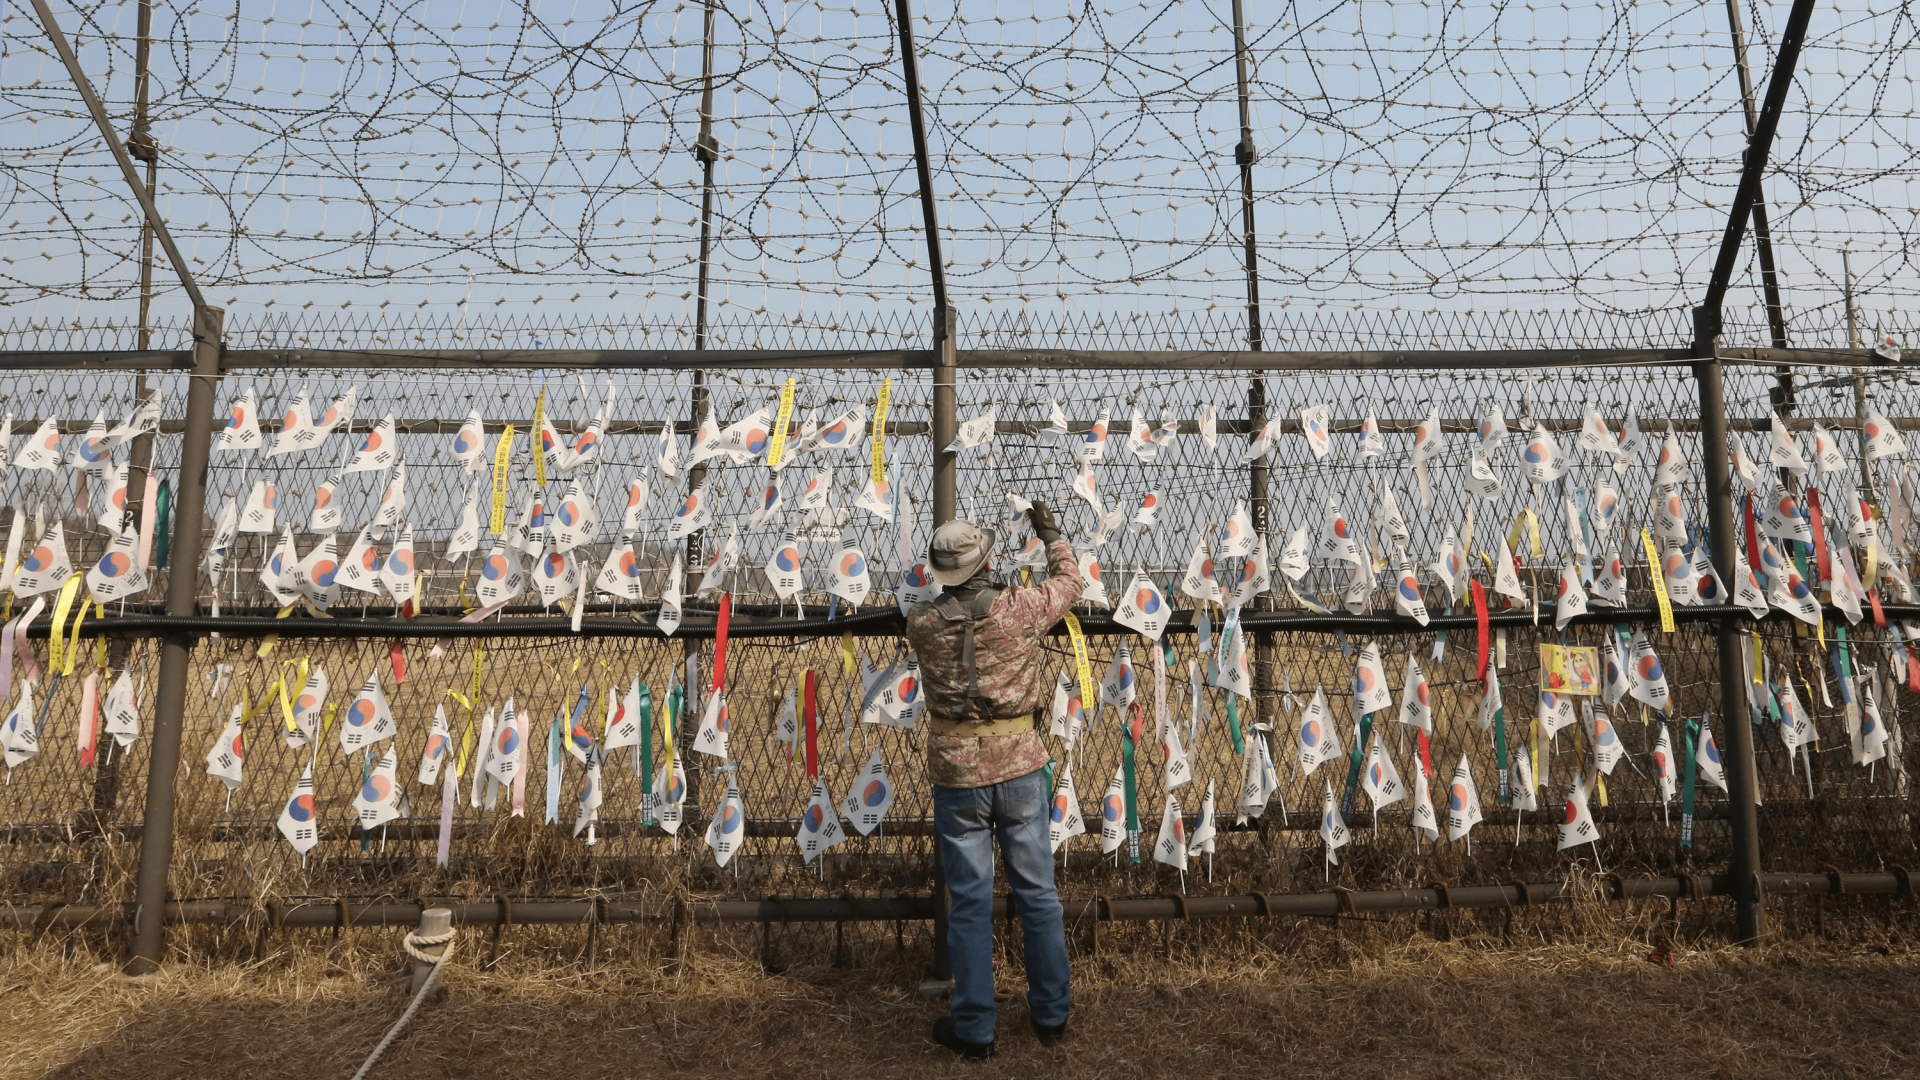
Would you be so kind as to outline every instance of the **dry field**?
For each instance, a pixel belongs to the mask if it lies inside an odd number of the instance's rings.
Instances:
[[[1121,1078],[1135,1076],[1477,1078],[1568,1077],[1890,1077],[1919,1075],[1920,952],[1891,935],[1802,936],[1763,950],[1742,950],[1699,934],[1695,945],[1649,946],[1646,933],[1606,935],[1591,923],[1573,933],[1427,934],[1406,925],[1278,930],[1263,937],[1223,925],[1102,932],[1098,954],[1076,956],[1076,1013],[1067,1046],[1047,1051],[1032,1039],[1018,994],[1003,997],[1001,1054],[991,1063],[961,1064],[923,1038],[941,1007],[914,994],[925,939],[898,947],[891,932],[849,937],[842,965],[796,960],[772,974],[761,965],[758,933],[695,941],[680,964],[663,959],[662,940],[602,940],[589,970],[579,938],[515,927],[497,944],[483,930],[464,930],[444,1001],[426,1006],[373,1072],[374,1077],[677,1077],[832,1078],[867,1076]],[[349,1077],[402,1009],[398,931],[357,930],[274,942],[257,961],[230,949],[221,959],[181,960],[156,977],[131,980],[75,940],[0,941],[1,1077],[130,1078]],[[1018,980],[1017,957],[1007,959],[1002,994]]]

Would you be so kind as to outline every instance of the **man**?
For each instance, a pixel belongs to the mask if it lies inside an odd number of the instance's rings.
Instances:
[[[929,571],[947,590],[938,601],[916,605],[908,614],[906,632],[920,663],[929,709],[928,772],[934,786],[935,822],[951,901],[948,938],[955,982],[949,1014],[935,1022],[931,1037],[967,1059],[993,1056],[996,1018],[992,948],[993,839],[996,834],[1023,925],[1031,1023],[1043,1046],[1062,1042],[1070,1008],[1069,969],[1048,833],[1047,751],[1032,716],[1052,684],[1043,656],[1043,640],[1085,590],[1078,563],[1045,504],[1035,502],[1028,517],[1047,550],[1049,577],[1037,588],[996,587],[988,579],[995,534],[967,521],[952,521],[937,529],[930,548]]]

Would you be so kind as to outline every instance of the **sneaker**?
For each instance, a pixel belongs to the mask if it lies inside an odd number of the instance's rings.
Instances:
[[[973,1060],[983,1060],[995,1056],[995,1046],[993,1042],[976,1043],[965,1040],[958,1036],[953,1018],[948,1015],[941,1017],[934,1022],[930,1034],[933,1041],[951,1050],[963,1058]]]
[[[1041,1045],[1048,1047],[1056,1046],[1064,1042],[1067,1027],[1066,1023],[1055,1025],[1042,1024],[1037,1021],[1031,1021],[1031,1025]]]

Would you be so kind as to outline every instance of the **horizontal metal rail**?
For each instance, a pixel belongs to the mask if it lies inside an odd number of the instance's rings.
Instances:
[[[389,606],[382,615],[362,618],[276,618],[271,616],[130,614],[87,620],[79,630],[81,637],[152,636],[176,632],[199,636],[218,634],[246,637],[335,638],[480,638],[576,636],[569,616],[537,616],[491,619],[470,624],[450,617],[393,618]],[[1239,626],[1251,632],[1412,634],[1474,629],[1477,621],[1473,613],[1431,616],[1425,624],[1400,614],[1242,612]],[[753,612],[742,604],[729,619],[729,639],[824,636],[846,634],[858,637],[898,637],[905,633],[905,617],[893,606],[828,618],[785,618]],[[583,617],[578,637],[668,638],[652,621],[659,605],[641,605],[633,617]],[[1645,624],[1658,622],[1659,612],[1653,607],[1596,608],[1568,620],[1577,624]],[[1488,623],[1495,628],[1552,624],[1553,603],[1543,603],[1537,615],[1529,608],[1490,612]],[[714,613],[686,607],[674,639],[707,639],[716,635]],[[1673,618],[1679,623],[1714,622],[1746,611],[1729,605],[1674,607]],[[1107,636],[1136,633],[1107,615],[1084,615],[1080,622],[1088,635]],[[1197,630],[1195,609],[1172,611],[1164,633],[1189,634]],[[1883,604],[1885,614],[1902,620],[1920,618],[1920,604]],[[28,637],[48,637],[51,623],[42,622],[29,627]],[[1788,620],[1787,612],[1770,610],[1766,620]],[[1828,618],[1845,618],[1835,607],[1824,606]],[[1065,624],[1058,624],[1052,635],[1065,636]]]
[[[139,840],[143,826],[138,822],[91,821],[92,810],[72,822],[17,823],[0,827],[0,843],[25,844],[77,843],[98,840],[131,842]],[[1273,811],[1244,825],[1234,821],[1216,822],[1219,833],[1311,832],[1321,828],[1317,811],[1300,812]],[[246,822],[222,822],[195,833],[196,839],[211,843],[245,843],[281,839],[276,822],[263,819]],[[1561,820],[1553,810],[1531,813],[1498,806],[1487,809],[1482,822],[1487,829],[1559,829]],[[378,826],[370,835],[388,842],[433,842],[439,837],[438,819],[423,815]],[[1598,823],[1615,825],[1661,820],[1664,811],[1658,803],[1616,803],[1612,806],[1590,808],[1590,816]],[[626,836],[665,839],[666,835],[657,822],[603,818],[596,821],[596,835],[602,839]],[[794,838],[801,822],[797,814],[788,818],[770,817],[748,818],[743,824],[744,836],[755,838]],[[927,817],[887,818],[878,835],[884,838],[933,836],[933,819]],[[1771,801],[1765,809],[1768,817],[1782,818],[1807,813],[1833,813],[1831,799]],[[319,842],[360,841],[365,833],[359,823],[321,823],[316,834]],[[1411,826],[1411,810],[1391,808],[1378,815],[1380,828],[1403,829]],[[701,804],[690,801],[682,805],[683,829],[695,830],[709,820]],[[1703,803],[1696,807],[1695,821],[1722,820],[1727,816],[1726,805]],[[455,830],[486,827],[473,817],[456,817]],[[1353,825],[1364,828],[1375,823],[1371,815],[1355,815]],[[1182,815],[1190,827],[1198,824],[1198,814]]]
[[[348,927],[416,927],[425,906],[450,908],[456,926],[667,924],[686,919],[696,924],[894,922],[932,920],[934,903],[929,895],[867,898],[775,898],[736,900],[499,899],[485,902],[410,901],[353,903],[343,900],[303,900],[257,906],[248,901],[194,900],[167,903],[163,919],[173,923],[301,929]],[[1691,877],[1598,877],[1584,884],[1567,881],[1360,891],[1346,890],[1206,896],[1171,895],[1063,900],[1068,922],[1170,920],[1290,916],[1309,917],[1524,907],[1577,900],[1621,901],[1699,898],[1731,895],[1726,874]],[[1765,873],[1757,875],[1763,896],[1910,896],[1913,892],[1908,872],[1898,868],[1889,873]],[[82,905],[30,904],[0,907],[0,929],[29,930],[113,926],[131,917],[132,904]],[[1007,916],[1007,898],[995,898],[995,918]]]
[[[955,364],[961,369],[1145,370],[1390,371],[1447,370],[1476,371],[1574,367],[1676,366],[1693,362],[1690,348],[1483,348],[1472,349],[1206,350],[960,349]],[[222,371],[283,370],[291,368],[526,371],[546,369],[617,370],[900,370],[933,369],[936,352],[923,349],[841,350],[543,349],[386,349],[302,348],[228,349],[221,358]],[[0,350],[0,371],[99,370],[189,370],[191,352],[163,350]],[[1735,363],[1885,367],[1889,362],[1871,349],[1735,349],[1723,349],[1721,358]]]
[[[699,426],[688,420],[611,420],[602,431],[606,435],[656,435],[669,426],[678,434],[693,435]],[[1864,424],[1857,414],[1824,417],[1803,412],[1781,419],[1790,431],[1809,431],[1817,425],[1832,431],[1859,431]],[[464,429],[465,420],[413,418],[395,418],[395,432],[405,435],[454,435]],[[1640,416],[1636,417],[1641,432],[1656,437],[1670,427],[1676,432],[1699,433],[1702,425],[1697,417]],[[1020,421],[999,420],[994,424],[997,435],[1039,437],[1049,425],[1040,420]],[[926,421],[888,420],[884,433],[892,437],[926,437],[932,429]],[[1390,434],[1412,434],[1425,420],[1417,417],[1389,417],[1376,419],[1377,430]],[[1571,433],[1581,431],[1585,418],[1541,417],[1531,423],[1555,433]],[[1771,417],[1729,418],[1728,430],[1752,433],[1771,430]],[[1442,433],[1466,434],[1478,432],[1479,420],[1465,418],[1441,418]],[[1253,428],[1245,418],[1219,417],[1215,424],[1216,433],[1246,435]],[[1360,433],[1365,422],[1360,417],[1329,420],[1328,428],[1333,434]],[[55,429],[65,434],[82,434],[89,429],[90,421],[79,419],[55,419]],[[1299,419],[1273,417],[1274,430],[1281,434],[1301,434]],[[1920,431],[1920,416],[1887,417],[1895,429]],[[341,430],[359,433],[371,432],[381,419],[360,417]],[[160,421],[156,430],[163,435],[182,435],[185,421]],[[39,418],[15,419],[13,431],[35,431],[43,421]],[[1202,430],[1199,420],[1178,420],[1179,433],[1196,436]],[[1094,420],[1068,421],[1068,434],[1082,434],[1093,428]],[[509,421],[499,417],[482,425],[485,434],[501,434]],[[530,421],[523,419],[511,421],[519,431],[526,431]]]

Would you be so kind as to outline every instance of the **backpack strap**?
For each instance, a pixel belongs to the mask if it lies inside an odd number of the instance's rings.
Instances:
[[[977,621],[987,616],[1001,589],[985,587],[964,601],[951,594],[944,594],[936,603],[936,608],[948,622],[965,621],[962,636],[962,665],[967,674],[966,698],[977,712],[991,719],[991,699],[980,694],[978,685],[975,637]]]

